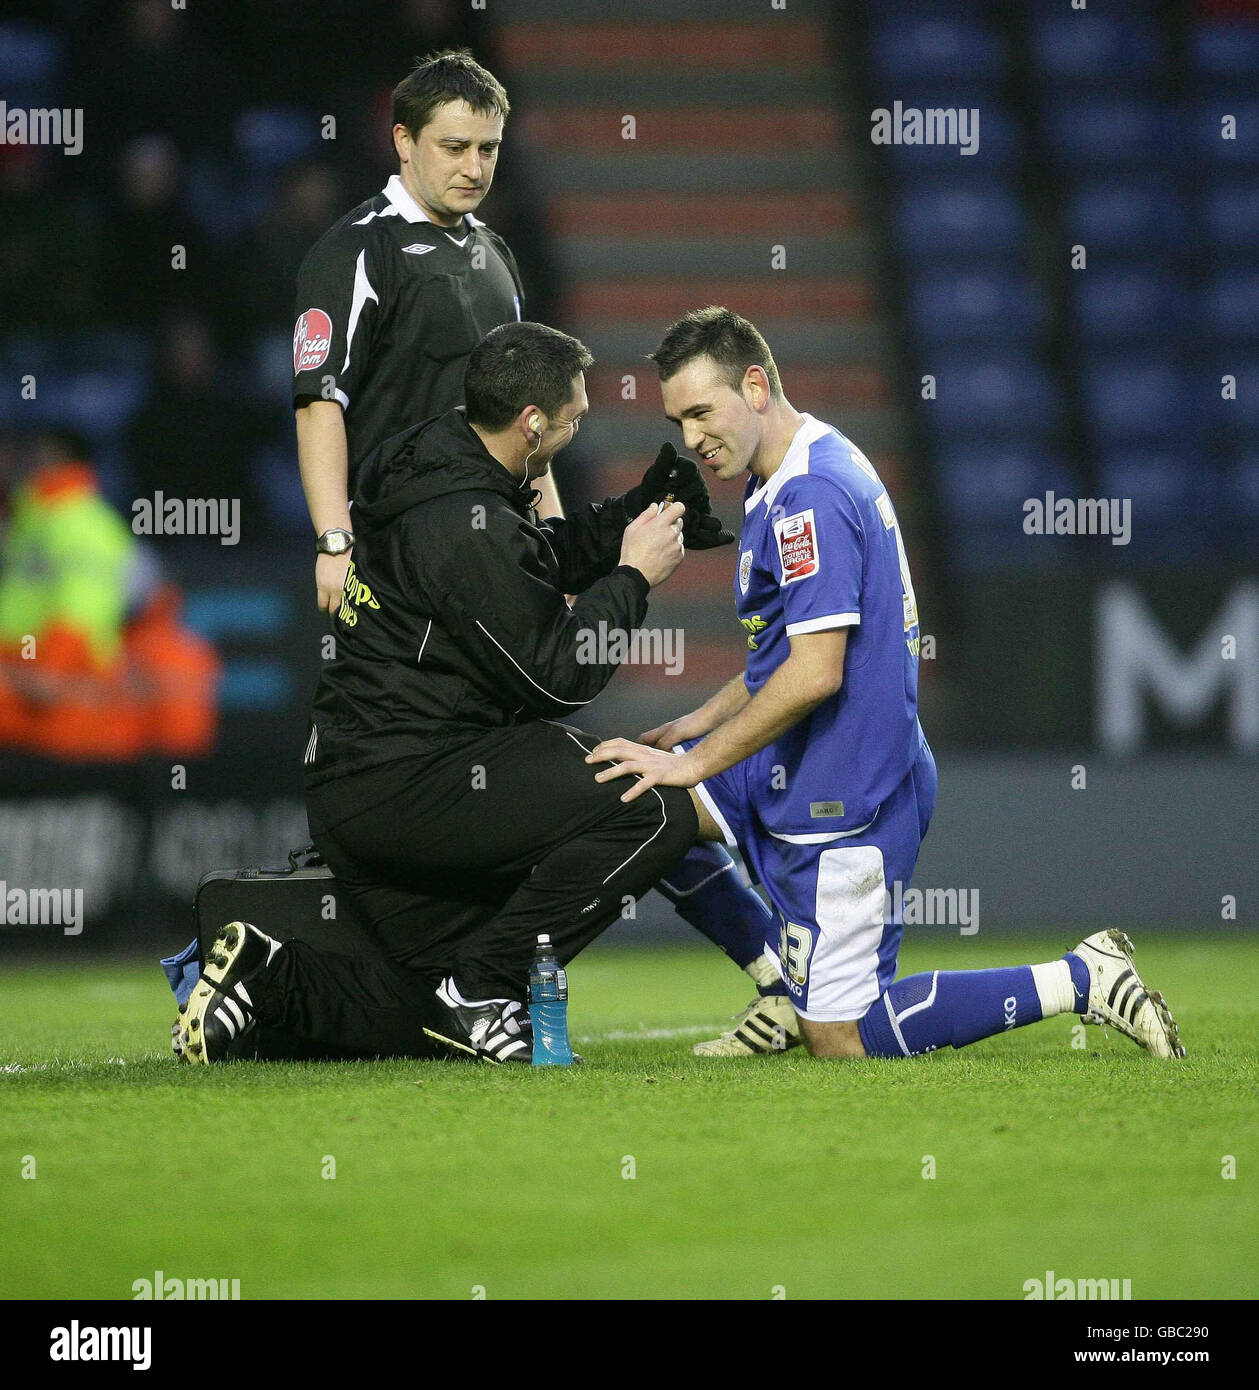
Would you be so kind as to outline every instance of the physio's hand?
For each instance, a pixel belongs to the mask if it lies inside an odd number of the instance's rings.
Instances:
[[[328,555],[320,553],[317,557],[315,574],[317,590],[317,599],[320,610],[335,615],[338,610],[346,577],[352,556],[348,553],[337,556]]]
[[[735,538],[731,532],[724,530],[719,519],[712,515],[709,492],[695,460],[679,456],[671,442],[660,447],[656,460],[646,471],[640,483],[624,496],[628,515],[635,515],[649,503],[663,501],[667,496],[683,503],[687,508],[684,529],[685,544],[695,549],[706,549],[733,543]]]
[[[693,787],[700,779],[690,754],[678,754],[647,747],[625,739],[613,739],[600,742],[585,759],[587,764],[610,762],[615,765],[596,773],[595,780],[602,783],[634,774],[639,779],[620,797],[623,802],[632,801],[655,785]]]
[[[683,559],[682,519],[686,508],[680,503],[676,502],[662,508],[650,503],[624,530],[619,564],[638,569],[653,588],[669,577]]]
[[[676,745],[688,740],[702,737],[711,731],[698,711],[696,711],[645,732],[639,736],[639,744],[659,749],[670,750]]]

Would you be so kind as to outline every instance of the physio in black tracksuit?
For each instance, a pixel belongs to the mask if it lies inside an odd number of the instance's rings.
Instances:
[[[462,410],[452,410],[393,437],[363,460],[354,496],[357,548],[335,624],[338,651],[319,682],[305,757],[309,823],[316,845],[375,929],[396,966],[390,969],[289,944],[275,959],[287,976],[283,1025],[323,1044],[386,1052],[421,1051],[433,988],[450,975],[464,999],[523,999],[536,936],[548,932],[562,962],[570,960],[683,856],[696,839],[697,817],[686,790],[661,787],[627,804],[617,783],[597,783],[585,757],[597,740],[562,722],[601,692],[617,668],[591,658],[589,633],[631,630],[643,624],[650,584],[641,569],[621,560],[634,543],[656,583],[681,559],[679,508],[640,516],[647,504],[675,488],[661,459],[629,495],[586,507],[566,520],[538,520],[528,459],[520,476],[494,456]],[[543,464],[571,437],[587,402],[581,372],[591,359],[573,339],[527,322],[494,329],[469,364],[469,416],[474,410],[479,353],[492,365],[515,343],[580,353],[570,399],[522,416],[522,430],[538,415],[537,456]],[[506,380],[500,384],[506,412],[547,396]]]

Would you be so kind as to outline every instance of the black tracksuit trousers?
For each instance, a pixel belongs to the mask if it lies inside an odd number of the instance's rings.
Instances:
[[[465,999],[524,998],[537,935],[547,932],[562,964],[570,960],[676,864],[695,842],[698,819],[685,789],[653,787],[629,804],[620,801],[632,778],[599,784],[584,759],[598,739],[561,724],[539,721],[495,730],[459,731],[424,753],[308,788],[309,824],[316,847],[383,943],[394,965],[336,955],[293,942],[277,953],[260,993],[261,1020],[320,1047],[353,1055],[444,1055],[422,1031],[445,1017],[432,991],[449,974]]]

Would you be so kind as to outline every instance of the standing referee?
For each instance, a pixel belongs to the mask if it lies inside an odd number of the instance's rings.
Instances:
[[[490,328],[522,318],[524,295],[516,262],[505,242],[473,215],[491,187],[509,104],[505,89],[466,49],[426,56],[394,90],[392,135],[400,166],[381,192],[344,215],[311,249],[299,270],[293,348],[298,454],[304,492],[317,536],[316,584],[320,608],[335,613],[349,564],[354,535],[348,500],[360,460],[386,438],[462,403],[464,370],[472,349]],[[551,479],[541,479],[542,515],[563,515]]]

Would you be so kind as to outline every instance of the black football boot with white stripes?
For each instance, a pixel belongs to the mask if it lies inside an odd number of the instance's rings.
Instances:
[[[1090,986],[1087,1011],[1083,1015],[1083,1022],[1112,1028],[1129,1038],[1155,1058],[1166,1059],[1183,1057],[1185,1053],[1175,1021],[1162,994],[1147,989],[1133,962],[1134,947],[1127,935],[1119,929],[1110,929],[1090,935],[1072,952],[1087,964],[1090,974]]]
[[[227,1060],[234,1044],[252,1030],[257,1021],[256,1006],[248,984],[267,968],[280,944],[247,922],[233,922],[220,929],[208,951],[203,974],[179,1013],[176,1052],[186,1063],[207,1065]]]
[[[443,1030],[424,1028],[427,1034],[483,1061],[496,1065],[509,1062],[532,1063],[532,1031],[527,1011],[520,1002],[502,998],[471,1001],[461,996],[452,976],[442,981],[436,991],[436,996],[447,1012],[448,1022]]]

